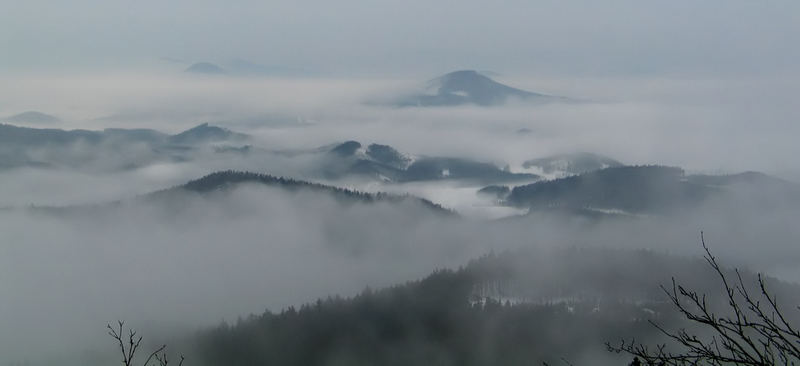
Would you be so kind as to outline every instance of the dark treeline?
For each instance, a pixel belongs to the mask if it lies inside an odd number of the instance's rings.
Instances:
[[[409,200],[417,203],[437,213],[448,215],[455,215],[455,213],[429,200],[407,195],[397,195],[385,193],[369,193],[316,183],[258,173],[227,170],[213,173],[176,187],[152,193],[147,197],[151,199],[159,199],[183,191],[206,193],[225,190],[241,184],[252,183],[279,188],[291,191],[322,192],[329,195],[343,202],[362,202],[366,203],[379,202],[400,202]]]
[[[38,128],[22,127],[0,123],[0,142],[14,146],[18,148],[34,146],[55,146],[63,144],[72,144],[80,142],[87,144],[97,144],[103,142],[128,143],[144,142],[156,145],[171,144],[186,144],[209,141],[240,140],[247,138],[247,135],[204,123],[174,135],[170,135],[151,129],[131,129],[109,128],[102,130],[85,130],[81,129],[69,130],[50,128]]]
[[[330,297],[313,303],[275,313],[269,311],[203,332],[196,338],[199,359],[210,365],[523,365],[560,362],[561,357],[576,361],[594,357],[623,357],[605,353],[604,342],[635,338],[643,342],[657,339],[657,332],[647,321],[652,320],[678,327],[686,324],[657,286],[664,276],[653,273],[669,268],[679,271],[687,283],[709,293],[712,303],[719,286],[703,261],[662,255],[643,250],[565,249],[547,255],[525,250],[486,255],[457,270],[439,270],[422,280],[375,291],[367,289],[353,298]],[[778,294],[798,293],[797,287],[769,279]],[[753,273],[743,272],[744,278],[753,279]],[[784,299],[796,302],[796,295]]]
[[[67,130],[51,128],[46,129],[22,127],[0,123],[0,170],[28,167],[43,168],[65,168],[85,170],[116,171],[129,170],[159,162],[184,162],[196,158],[204,144],[227,142],[241,142],[249,139],[249,136],[205,123],[177,134],[171,135],[150,129],[132,129],[108,128],[101,130]]]
[[[572,355],[587,350],[598,350],[604,339],[615,339],[627,333],[647,337],[653,331],[642,318],[629,319],[629,315],[641,310],[635,304],[621,303],[600,313],[594,312],[590,303],[537,305],[533,304],[514,305],[491,299],[482,304],[467,301],[471,285],[462,272],[440,271],[419,282],[374,292],[367,291],[351,299],[331,298],[295,309],[291,308],[275,314],[269,312],[243,320],[234,325],[223,325],[202,335],[199,342],[200,358],[210,365],[531,365],[534,360],[556,361],[562,355]]]
[[[586,208],[619,209],[634,213],[663,213],[680,210],[686,211],[700,206],[709,199],[720,197],[724,193],[732,193],[741,188],[746,188],[746,196],[755,196],[758,200],[781,199],[788,199],[796,204],[800,201],[800,187],[789,182],[757,172],[748,172],[730,175],[687,175],[681,168],[661,166],[623,166],[609,168],[549,181],[542,181],[513,188],[505,201],[510,205],[520,207],[582,209]]]
[[[196,340],[200,358],[210,365],[525,365],[559,361],[560,357],[579,358],[590,352],[603,354],[605,341],[623,338],[652,339],[656,332],[646,320],[656,318],[676,324],[681,322],[664,299],[652,294],[658,292],[656,280],[644,281],[641,271],[659,259],[657,255],[644,251],[571,250],[560,251],[560,256],[536,258],[534,251],[519,251],[485,256],[458,270],[439,270],[422,280],[375,291],[367,290],[352,298],[332,297],[276,313],[268,311],[201,333]],[[603,263],[594,255],[602,251],[612,258],[621,253],[620,262],[638,258],[643,265],[615,270],[616,262],[612,261],[602,270],[597,266],[582,266],[588,262]],[[630,293],[610,292],[606,298],[596,296],[597,292],[583,291],[601,282],[607,287],[633,287]],[[556,266],[538,273],[523,269],[545,261],[556,262]],[[702,268],[702,262],[685,260],[683,268]],[[654,289],[643,294],[639,289],[646,286]],[[573,267],[562,268],[578,258]],[[664,266],[669,266],[674,259],[667,258]],[[597,271],[605,271],[606,276],[597,276]],[[574,271],[572,277],[562,275]]]
[[[161,204],[176,210],[185,207],[186,199],[186,193],[195,193],[203,195],[210,195],[214,193],[230,191],[244,184],[254,184],[277,188],[294,193],[319,193],[335,199],[339,203],[345,205],[360,203],[368,204],[384,202],[389,203],[407,203],[418,205],[426,211],[437,216],[458,218],[457,213],[429,200],[410,195],[400,195],[381,192],[375,193],[370,193],[300,180],[258,173],[235,171],[230,170],[211,173],[198,179],[190,181],[184,184],[146,194],[137,198],[142,202]],[[49,214],[85,214],[102,213],[108,210],[121,207],[125,201],[114,201],[108,203],[88,205],[52,206],[37,206],[31,205],[25,208],[31,211]],[[14,208],[0,208],[0,210],[10,210]]]
[[[359,176],[388,181],[403,182],[429,181],[455,179],[466,180],[490,184],[499,182],[530,181],[541,178],[535,174],[523,173],[513,173],[492,163],[476,161],[467,158],[449,157],[420,156],[414,159],[410,159],[392,147],[387,145],[371,144],[367,146],[364,154],[356,153],[364,146],[356,141],[347,141],[330,149],[320,168],[322,175],[328,179],[338,179],[350,176]]]
[[[684,171],[678,168],[655,166],[627,166],[610,168],[551,181],[545,181],[513,188],[507,200],[511,204],[517,206],[546,207],[561,207],[582,208],[586,207],[605,208],[615,208],[637,213],[659,210],[668,210],[681,206],[698,204],[712,194],[714,189],[706,186],[689,182],[684,179]]]

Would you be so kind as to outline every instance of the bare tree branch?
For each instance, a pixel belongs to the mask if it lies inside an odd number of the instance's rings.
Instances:
[[[649,365],[663,365],[680,366],[705,364],[712,365],[749,365],[753,366],[794,365],[800,362],[800,333],[786,318],[779,307],[777,297],[769,292],[762,274],[758,274],[758,293],[754,294],[750,292],[739,270],[735,269],[735,278],[731,280],[708,247],[701,231],[701,241],[705,254],[704,258],[719,278],[730,315],[721,315],[709,306],[706,295],[682,286],[673,278],[671,288],[660,286],[675,309],[689,321],[711,332],[711,336],[702,337],[683,329],[671,331],[654,322],[650,322],[658,331],[683,351],[673,353],[667,350],[667,344],[658,344],[653,349],[632,339],[628,341],[622,340],[617,347],[606,342],[607,350],[618,353],[623,352],[642,359]]]
[[[143,338],[142,336],[138,336],[137,332],[129,328],[127,334],[127,339],[123,338],[124,330],[124,321],[118,321],[116,327],[112,327],[111,324],[107,324],[108,333],[116,342],[122,356],[122,362],[124,366],[132,366],[137,352],[140,348]],[[142,366],[149,366],[151,361],[154,359],[162,366],[167,366],[169,361],[166,351],[166,345],[162,345],[149,354]],[[182,366],[185,358],[182,354],[180,357],[179,366]]]

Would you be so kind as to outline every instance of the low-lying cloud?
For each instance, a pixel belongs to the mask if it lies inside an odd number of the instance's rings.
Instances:
[[[148,151],[108,154],[110,146],[73,146],[73,153],[97,157],[76,168],[19,168],[0,171],[0,207],[91,205],[122,199],[123,205],[104,213],[61,216],[20,209],[0,211],[0,299],[0,353],[12,360],[33,359],[39,356],[103,344],[105,322],[124,319],[135,325],[184,329],[212,324],[269,308],[274,310],[333,294],[351,295],[367,286],[377,287],[419,278],[438,267],[454,267],[489,251],[528,246],[591,245],[649,249],[696,256],[699,230],[706,230],[710,244],[732,262],[797,280],[795,246],[798,233],[792,222],[796,209],[757,210],[740,203],[714,203],[686,216],[602,221],[539,215],[496,222],[486,221],[510,212],[473,195],[478,186],[460,182],[389,184],[370,182],[330,182],[369,191],[411,192],[465,213],[461,219],[447,219],[420,213],[421,208],[386,204],[346,207],[321,195],[293,195],[261,187],[245,187],[227,195],[191,198],[187,207],[175,210],[134,200],[136,196],[173,186],[217,170],[234,169],[319,180],[310,173],[314,160],[304,155],[258,155],[214,154],[212,145],[199,148],[188,161],[150,161],[131,169],[109,169]],[[521,79],[513,85],[531,90],[578,97],[586,103],[537,105],[512,104],[495,108],[397,108],[363,103],[371,97],[409,88],[409,80],[316,80],[208,78],[109,75],[80,78],[11,78],[1,93],[0,116],[37,109],[63,118],[62,128],[153,128],[173,134],[203,122],[213,122],[254,137],[246,143],[266,151],[305,150],[347,140],[387,144],[413,155],[465,157],[518,169],[525,160],[560,152],[589,151],[609,155],[627,164],[666,164],[709,173],[758,170],[798,181],[800,174],[791,158],[800,152],[795,142],[797,109],[787,99],[799,85],[786,80],[607,80]],[[259,124],[262,116],[277,116],[302,123]]]
[[[342,204],[323,194],[305,192],[291,193],[273,188],[246,185],[234,190],[204,196],[189,194],[180,206],[136,200],[91,211],[76,210],[67,214],[24,210],[0,211],[2,240],[0,297],[5,298],[1,312],[0,352],[10,360],[36,360],[55,353],[87,349],[102,349],[104,322],[125,319],[157,337],[168,329],[189,330],[269,309],[276,310],[330,295],[352,295],[367,286],[380,287],[419,278],[439,267],[455,268],[484,253],[524,247],[543,248],[590,246],[621,248],[646,248],[678,255],[697,255],[699,230],[706,230],[708,243],[728,262],[797,279],[791,269],[798,259],[791,249],[799,234],[790,221],[796,211],[731,211],[729,206],[716,203],[683,217],[621,218],[597,221],[585,218],[542,214],[496,222],[463,218],[441,217],[413,203]]]

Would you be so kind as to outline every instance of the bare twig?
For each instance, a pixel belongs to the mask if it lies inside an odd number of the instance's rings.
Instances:
[[[132,366],[137,352],[140,348],[142,340],[142,336],[138,336],[136,331],[128,328],[127,337],[123,337],[124,331],[124,321],[118,321],[115,328],[111,324],[107,324],[108,333],[116,342],[122,356],[122,362],[124,366]],[[149,354],[142,366],[149,366],[154,358],[161,366],[167,366],[169,361],[166,351],[166,345],[162,345]],[[185,358],[181,354],[178,366],[182,366]]]
[[[735,278],[732,282],[706,244],[701,232],[701,241],[705,254],[704,258],[717,275],[724,291],[730,315],[720,315],[710,308],[705,295],[679,285],[673,277],[671,288],[660,286],[673,306],[689,321],[712,331],[711,337],[702,338],[684,329],[671,331],[654,322],[650,322],[658,331],[684,350],[676,353],[667,351],[667,344],[658,344],[653,349],[632,339],[628,341],[622,340],[617,347],[606,342],[608,350],[614,352],[623,352],[642,359],[649,365],[664,365],[679,366],[704,364],[715,365],[749,365],[753,366],[778,365],[794,365],[800,362],[800,332],[786,318],[779,308],[776,296],[768,292],[763,276],[758,275],[758,293],[754,295],[748,289],[739,270],[735,270]]]

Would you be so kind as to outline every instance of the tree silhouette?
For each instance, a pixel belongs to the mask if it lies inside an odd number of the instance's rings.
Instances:
[[[725,273],[708,247],[701,232],[701,241],[705,254],[704,259],[713,268],[724,289],[727,311],[724,315],[713,309],[707,299],[707,295],[685,287],[677,283],[673,276],[671,288],[661,286],[672,304],[686,319],[708,333],[703,335],[684,329],[672,331],[653,321],[649,321],[675,345],[681,347],[682,351],[669,351],[667,344],[647,345],[636,342],[622,340],[618,346],[606,344],[609,351],[626,353],[642,359],[647,365],[672,365],[676,366],[705,364],[712,365],[794,365],[800,362],[800,333],[782,311],[776,296],[770,293],[761,274],[757,277],[757,291],[749,290],[738,268],[734,271],[735,279]]]
[[[115,328],[111,324],[107,324],[108,333],[116,342],[122,356],[121,362],[126,366],[133,366],[135,357],[140,348],[143,337],[138,335],[137,332],[130,328],[125,333],[124,321],[118,321]],[[168,366],[170,360],[169,359],[166,352],[166,345],[162,345],[149,354],[142,366],[149,366],[153,360],[157,361],[159,366]],[[181,354],[178,366],[182,366],[185,358]]]

